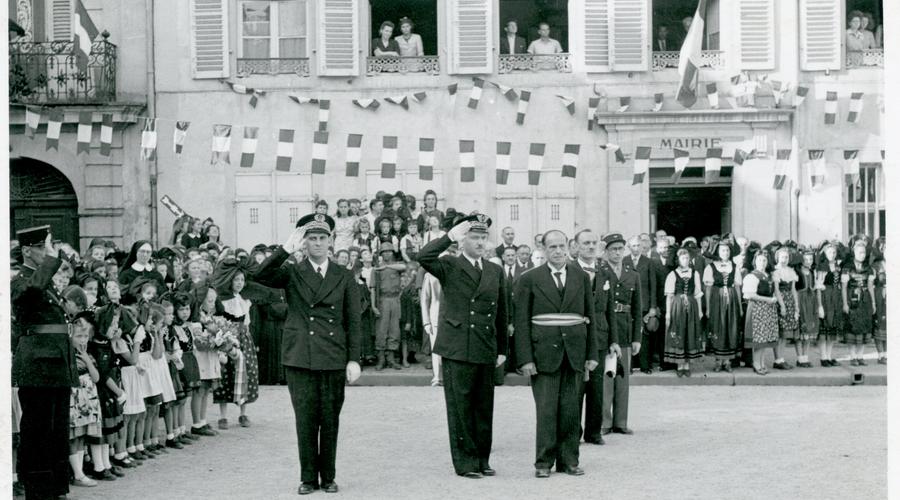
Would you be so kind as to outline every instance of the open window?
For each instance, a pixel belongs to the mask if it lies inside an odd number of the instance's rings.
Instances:
[[[801,69],[808,71],[827,71],[858,67],[883,67],[883,0],[800,0],[800,57]]]
[[[526,70],[533,71],[571,71],[569,52],[569,16],[567,0],[499,0],[499,16],[500,28],[498,54],[499,52],[499,72],[503,73]]]
[[[846,16],[844,45],[846,53],[845,66],[849,68],[871,66],[883,66],[883,21],[884,15],[883,0],[846,0],[845,12]]]
[[[368,43],[367,74],[374,75],[385,73],[421,73],[438,74],[440,70],[438,51],[438,8],[436,0],[370,0],[369,5],[372,27]]]
[[[303,76],[309,76],[307,16],[307,0],[240,0],[237,5],[238,11],[238,27],[237,72],[240,77],[252,74],[276,74],[293,73]]]
[[[653,69],[677,68],[680,49],[686,38],[697,8],[697,0],[652,0],[652,18],[653,22],[652,33]],[[706,4],[705,19],[702,42],[702,52],[701,67],[720,67],[723,63],[720,48],[721,39],[720,20],[720,0],[708,0]]]

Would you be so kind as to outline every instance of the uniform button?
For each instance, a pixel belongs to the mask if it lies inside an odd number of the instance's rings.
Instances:
[[[564,333],[563,332],[562,337],[566,337],[566,334]]]
[[[331,306],[331,309],[334,310],[335,308],[335,306]]]
[[[333,319],[329,319],[329,323],[333,323],[334,320]]]
[[[314,331],[310,331],[309,333],[310,335],[314,335]]]
[[[470,328],[474,328],[476,326],[474,324],[470,324]]]
[[[474,315],[474,311],[470,311],[470,315]]]
[[[329,335],[332,336],[333,336],[333,332],[329,332]]]
[[[474,303],[476,301],[473,299],[472,298],[471,303]]]

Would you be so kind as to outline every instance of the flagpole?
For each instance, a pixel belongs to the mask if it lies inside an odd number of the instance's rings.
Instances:
[[[147,112],[150,119],[155,118],[156,101],[155,82],[155,57],[154,14],[153,1],[146,1],[145,6],[145,16],[147,24],[147,37],[146,48],[148,60],[147,65]],[[150,223],[151,239],[154,248],[159,248],[159,223],[157,195],[158,191],[158,153],[147,160],[150,173]]]

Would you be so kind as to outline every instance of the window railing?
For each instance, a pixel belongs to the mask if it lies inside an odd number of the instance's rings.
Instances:
[[[11,101],[25,103],[72,103],[113,102],[116,97],[116,71],[117,47],[105,39],[109,34],[104,32],[104,40],[93,42],[88,59],[79,64],[72,41],[37,42],[14,42],[9,45],[9,93]]]
[[[256,74],[260,75],[295,74],[302,77],[308,77],[310,74],[309,58],[237,58],[237,72],[238,76],[247,76]]]
[[[847,51],[845,65],[848,68],[863,67],[884,67],[884,56],[883,49],[869,49],[861,51]]]
[[[652,71],[658,71],[678,67],[680,51],[654,51],[652,54]],[[724,51],[714,50],[703,50],[701,53],[701,67],[715,69],[720,69],[725,67],[725,60]]]
[[[569,53],[560,53],[556,54],[505,54],[499,55],[498,64],[498,72],[502,74],[518,71],[554,71],[563,73],[572,71],[571,58]]]
[[[432,75],[436,75],[440,73],[440,66],[439,57],[435,55],[400,57],[392,56],[371,56],[367,58],[367,66],[366,71],[368,75],[376,75],[384,73],[426,73]]]

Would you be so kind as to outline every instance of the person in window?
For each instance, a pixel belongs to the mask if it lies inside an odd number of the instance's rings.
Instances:
[[[421,36],[412,32],[415,24],[407,17],[403,17],[400,21],[401,35],[394,38],[399,48],[399,55],[402,57],[419,57],[424,56],[424,50]]]
[[[505,29],[506,35],[505,39],[501,41],[500,48],[500,54],[524,54],[526,51],[526,40],[522,37],[517,35],[517,21],[513,20],[507,21]]]
[[[865,38],[863,34],[860,30],[862,23],[863,14],[858,11],[852,11],[848,21],[848,28],[846,32],[846,50],[852,52],[857,52],[865,49]]]
[[[391,21],[386,21],[381,24],[379,30],[380,38],[373,39],[373,55],[377,57],[400,57],[400,49],[397,41],[391,38],[394,29],[394,25]]]
[[[545,22],[540,22],[538,31],[540,38],[531,42],[527,50],[528,53],[534,55],[549,55],[561,53],[563,52],[561,45],[558,41],[549,37],[550,33],[550,28],[549,24]]]
[[[653,46],[655,51],[665,52],[679,50],[672,42],[668,27],[667,25],[662,24],[658,26],[656,38]]]
[[[875,25],[874,17],[871,13],[865,12],[860,19],[860,32],[863,36],[864,46],[865,49],[873,49],[877,47],[875,36],[871,30]]]

